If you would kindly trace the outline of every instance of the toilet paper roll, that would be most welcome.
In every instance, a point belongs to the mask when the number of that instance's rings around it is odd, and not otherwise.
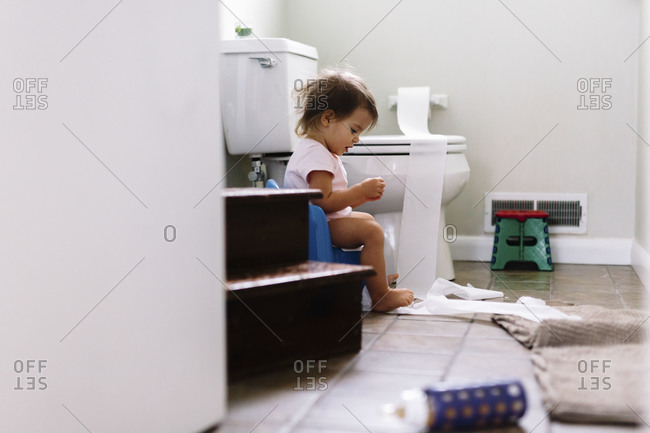
[[[404,204],[401,223],[398,251],[398,272],[402,278],[398,281],[399,287],[411,289],[417,297],[425,298],[428,290],[436,279],[436,271],[439,223],[446,152],[446,137],[429,134],[413,140],[410,147],[409,166],[405,188]]]
[[[425,298],[428,290],[436,279],[436,264],[440,211],[447,142],[445,136],[430,134],[428,130],[429,104],[429,87],[424,87],[398,88],[398,103],[397,110],[399,127],[405,135],[413,138],[410,147],[409,165],[405,185],[405,193],[400,232],[398,251],[398,272],[402,278],[398,281],[399,287],[412,289],[417,297]]]
[[[405,135],[412,136],[429,135],[428,122],[430,115],[430,87],[398,87],[397,118],[399,128]]]

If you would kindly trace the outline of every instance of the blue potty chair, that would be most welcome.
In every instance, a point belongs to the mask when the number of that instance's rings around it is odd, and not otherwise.
[[[360,265],[360,251],[355,250],[347,251],[332,245],[327,219],[323,210],[317,205],[309,204],[309,260],[334,263],[353,264]],[[266,183],[266,188],[281,189],[276,181],[270,178]]]

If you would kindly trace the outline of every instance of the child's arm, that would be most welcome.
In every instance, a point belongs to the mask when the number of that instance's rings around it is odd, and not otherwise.
[[[357,202],[353,203],[350,205],[353,209],[362,205],[367,202],[371,201],[375,201],[381,199],[382,197],[382,195],[380,195],[376,197],[366,197],[362,199]]]
[[[355,207],[367,201],[379,199],[385,187],[385,181],[380,178],[369,178],[345,190],[336,191],[332,191],[332,174],[325,171],[312,171],[309,175],[309,184],[310,188],[319,189],[323,192],[323,198],[311,201],[316,205],[322,208],[326,214],[338,211],[348,206]]]

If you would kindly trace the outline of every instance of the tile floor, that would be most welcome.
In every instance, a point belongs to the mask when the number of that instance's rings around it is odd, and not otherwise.
[[[395,401],[403,389],[425,386],[440,380],[452,381],[474,378],[518,377],[525,386],[529,405],[527,412],[516,427],[480,431],[556,433],[650,432],[650,427],[644,423],[637,427],[566,424],[551,421],[542,403],[539,390],[535,380],[529,352],[486,316],[477,314],[472,318],[462,318],[423,316],[404,316],[370,313],[363,320],[363,346],[360,353],[310,364],[298,364],[292,368],[240,381],[229,387],[229,414],[218,433],[261,433],[274,432],[297,433],[370,432],[374,433],[407,431],[382,416],[381,406]],[[647,292],[631,267],[557,264],[554,272],[543,272],[514,270],[491,272],[487,264],[475,262],[455,262],[457,284],[500,290],[506,294],[504,302],[514,302],[520,295],[573,304],[593,304],[615,308],[647,308]]]

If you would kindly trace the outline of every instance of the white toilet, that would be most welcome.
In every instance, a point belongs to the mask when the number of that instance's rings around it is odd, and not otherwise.
[[[294,133],[297,118],[295,114],[295,102],[290,95],[292,91],[316,76],[318,55],[315,48],[289,39],[277,38],[259,39],[250,38],[221,41],[220,84],[222,116],[228,152],[233,155],[249,154],[253,157],[254,170],[249,177],[254,184],[262,186],[263,182],[254,180],[260,162],[265,162],[267,177],[282,182],[287,161],[299,140]],[[409,139],[403,136],[375,136],[361,137],[368,148],[359,143],[343,159],[348,175],[349,184],[352,185],[368,177],[382,176],[389,185],[382,200],[365,204],[360,209],[374,214],[380,219],[389,239],[387,246],[387,269],[392,272],[397,269],[396,257],[391,256],[391,238],[395,238],[392,246],[396,245],[404,199],[404,181],[408,169]],[[446,163],[443,185],[437,261],[437,276],[449,279],[454,279],[453,266],[448,243],[444,241],[442,233],[445,225],[444,211],[447,204],[463,190],[469,178],[469,168],[463,152],[466,148],[464,136],[448,136]]]
[[[387,269],[392,270],[397,269],[396,249],[399,241],[401,214],[404,201],[405,185],[409,162],[409,138],[403,135],[394,136],[365,136],[347,153],[342,156],[342,160],[348,174],[349,185],[355,184],[366,178],[379,176],[385,179],[388,185],[382,200],[369,202],[356,209],[369,212],[380,222],[387,235],[385,248]],[[436,264],[436,277],[453,280],[455,276],[449,243],[455,239],[456,232],[453,224],[447,226],[445,215],[446,206],[462,192],[468,182],[470,170],[464,152],[467,148],[465,137],[450,134],[447,138],[447,150],[442,190],[441,214],[439,220],[437,259]]]

